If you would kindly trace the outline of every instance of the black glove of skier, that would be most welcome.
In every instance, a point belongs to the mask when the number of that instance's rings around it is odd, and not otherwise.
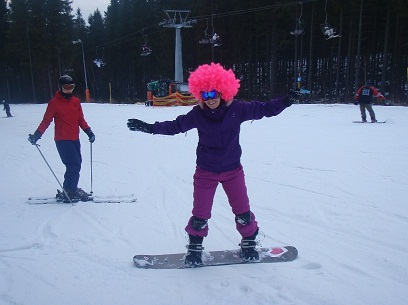
[[[137,119],[128,119],[128,123],[127,124],[128,128],[132,131],[139,131],[151,134],[153,133],[153,125]]]
[[[92,144],[95,140],[95,135],[92,131],[91,128],[89,128],[84,131],[88,136],[90,144],[91,142]]]
[[[36,145],[37,141],[41,138],[42,134],[39,130],[37,130],[33,133],[35,134],[29,134],[28,139],[28,140],[32,145]]]
[[[297,90],[290,90],[289,94],[285,97],[283,101],[286,107],[290,107],[293,103],[298,103],[300,98],[302,94]]]
[[[354,103],[353,101],[354,105],[358,105],[358,101],[354,101]]]

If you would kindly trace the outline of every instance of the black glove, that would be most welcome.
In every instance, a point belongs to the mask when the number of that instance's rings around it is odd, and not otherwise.
[[[32,145],[36,145],[36,142],[41,138],[42,134],[39,130],[37,130],[33,133],[35,134],[29,134],[28,139],[28,140]]]
[[[151,134],[153,133],[153,125],[137,119],[128,119],[128,123],[127,124],[128,128],[132,131],[139,131]]]
[[[358,102],[356,101],[354,101],[354,105],[358,105]]]
[[[298,103],[301,95],[303,95],[297,90],[291,90],[287,96],[285,97],[283,101],[286,107],[288,107],[292,105],[294,103]]]
[[[95,135],[92,131],[91,128],[89,128],[84,131],[88,136],[90,144],[91,142],[92,144],[95,140]]]

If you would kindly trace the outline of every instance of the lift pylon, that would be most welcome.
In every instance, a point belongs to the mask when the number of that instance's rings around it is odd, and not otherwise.
[[[181,28],[190,28],[198,22],[194,19],[188,20],[188,16],[191,11],[189,10],[164,10],[168,18],[159,23],[162,27],[175,28],[176,32],[175,41],[176,39],[175,48],[175,74],[174,81],[182,83],[183,81],[183,75],[182,52]]]

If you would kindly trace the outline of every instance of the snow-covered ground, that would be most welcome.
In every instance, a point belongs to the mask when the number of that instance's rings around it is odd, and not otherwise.
[[[262,245],[295,245],[299,251],[299,258],[291,263],[241,265],[181,270],[139,270],[133,264],[132,255],[184,252],[186,243],[184,229],[192,208],[192,177],[195,167],[196,130],[174,136],[155,136],[129,131],[126,126],[127,119],[134,117],[150,122],[174,119],[177,115],[190,111],[191,107],[156,108],[134,105],[83,104],[86,119],[96,134],[96,140],[93,146],[93,178],[92,189],[95,195],[135,194],[138,202],[102,204],[93,203],[29,205],[25,202],[29,196],[55,195],[58,185],[36,148],[27,141],[28,134],[34,132],[42,118],[46,105],[11,105],[13,118],[0,118],[0,137],[3,143],[0,152],[1,171],[0,214],[0,304],[71,305],[154,304],[161,305],[266,304],[361,305],[408,304],[408,107],[374,107],[378,120],[387,120],[387,124],[353,124],[359,117],[359,108],[353,105],[294,105],[275,118],[243,123],[241,133],[242,157],[252,209],[265,236]],[[236,248],[240,240],[225,194],[220,187],[216,194],[209,235],[204,242],[206,250]],[[41,150],[62,182],[64,169],[53,143],[53,123],[39,142]],[[83,164],[79,186],[89,191],[91,187],[90,145],[85,134],[81,132]]]

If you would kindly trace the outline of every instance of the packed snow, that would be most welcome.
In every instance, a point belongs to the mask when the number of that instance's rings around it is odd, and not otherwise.
[[[97,136],[92,148],[92,176],[91,171],[91,146],[85,134],[81,132],[83,162],[79,187],[100,196],[135,194],[137,203],[94,203],[29,205],[26,200],[31,196],[54,196],[59,185],[36,148],[27,141],[28,134],[34,132],[42,118],[47,104],[11,106],[12,118],[0,118],[1,153],[0,232],[0,304],[79,305],[145,304],[170,305],[190,304],[227,305],[267,304],[360,305],[407,304],[408,294],[408,108],[395,106],[373,106],[379,120],[387,120],[385,124],[353,124],[360,116],[358,107],[351,104],[294,105],[276,117],[243,123],[241,132],[242,158],[251,205],[264,236],[262,246],[296,245],[300,256],[293,262],[273,264],[250,264],[178,270],[144,270],[135,268],[132,258],[134,254],[157,254],[185,252],[186,239],[184,229],[192,209],[192,178],[195,168],[196,130],[174,136],[152,135],[129,131],[126,124],[128,118],[137,118],[150,122],[174,119],[178,115],[188,112],[192,107],[153,108],[142,105],[85,104],[83,108],[86,119]],[[238,248],[240,237],[235,228],[234,218],[223,190],[220,186],[216,193],[209,234],[203,243],[206,251]],[[40,149],[62,183],[64,169],[53,142],[53,122],[40,141]]]

